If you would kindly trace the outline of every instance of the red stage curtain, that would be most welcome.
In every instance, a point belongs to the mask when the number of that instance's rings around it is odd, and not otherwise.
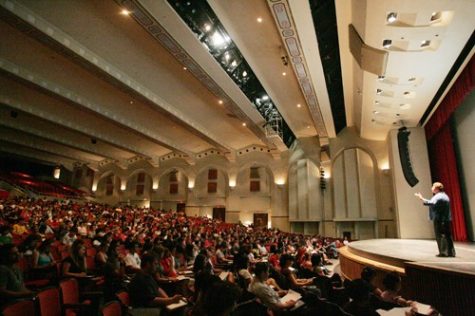
[[[446,124],[432,139],[429,143],[429,150],[431,165],[432,176],[435,181],[438,181],[444,184],[446,193],[448,194],[451,200],[452,224],[453,239],[457,241],[467,241],[467,233],[459,181],[457,163],[451,133],[450,124]]]
[[[429,141],[446,123],[447,125],[451,116],[467,95],[472,91],[475,86],[475,57],[472,57],[471,61],[467,65],[460,75],[435,112],[425,126],[426,137]]]
[[[434,180],[442,182],[446,188],[446,191],[451,200],[452,214],[453,219],[452,226],[454,240],[461,241],[467,240],[467,233],[458,175],[458,170],[452,138],[450,124],[450,118],[457,108],[463,101],[466,96],[472,91],[475,86],[475,57],[472,58],[460,75],[437,109],[428,122],[425,127],[426,137],[428,141],[432,175]]]

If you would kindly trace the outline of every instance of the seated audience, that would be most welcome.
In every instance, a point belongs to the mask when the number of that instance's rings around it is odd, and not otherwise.
[[[383,301],[395,304],[402,306],[412,306],[414,301],[404,299],[399,293],[401,286],[401,279],[399,275],[395,272],[391,272],[386,275],[383,280],[383,284],[386,290],[382,292],[381,297]]]
[[[158,259],[153,254],[147,254],[142,257],[141,264],[141,269],[136,274],[129,285],[129,289],[131,305],[135,307],[161,307],[175,303],[177,303],[182,297],[181,295],[177,295],[170,297],[159,287],[154,277],[158,267],[159,263]]]
[[[269,264],[265,262],[261,262],[256,264],[254,272],[255,272],[255,277],[252,282],[250,286],[250,291],[260,299],[262,303],[272,310],[277,311],[283,310],[291,308],[295,306],[296,302],[292,300],[285,302],[280,302],[280,297],[285,295],[288,291],[276,291],[267,284],[267,281],[269,277]]]
[[[23,280],[23,275],[19,268],[15,265],[18,263],[20,254],[16,246],[12,244],[9,244],[0,246],[0,306],[15,299],[32,296],[34,293],[25,287]]]

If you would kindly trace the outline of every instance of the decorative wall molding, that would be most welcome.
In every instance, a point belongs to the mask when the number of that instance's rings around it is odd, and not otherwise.
[[[312,82],[309,70],[295,26],[293,22],[288,0],[267,0],[268,5],[273,16],[288,55],[289,62],[291,63],[302,92],[304,96],[312,118],[319,136],[323,137],[327,137],[328,135],[315,91]]]

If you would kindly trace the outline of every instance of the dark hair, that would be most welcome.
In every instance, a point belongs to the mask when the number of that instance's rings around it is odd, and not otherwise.
[[[203,306],[208,316],[219,316],[224,314],[228,311],[231,312],[233,308],[239,297],[240,293],[239,289],[236,285],[226,282],[220,281],[215,283],[210,287],[205,296]]]
[[[376,271],[374,268],[370,267],[365,267],[361,272],[361,279],[366,280],[364,281],[370,282],[376,275]]]
[[[13,248],[16,247],[14,244],[5,244],[0,246],[0,264],[9,264],[10,258],[10,253]]]
[[[346,289],[350,298],[351,298],[356,301],[363,301],[369,299],[370,294],[371,290],[370,285],[364,280],[360,279],[356,279],[350,282],[349,282],[348,286]]]
[[[383,280],[383,284],[386,290],[390,290],[395,291],[397,290],[397,286],[401,281],[399,274],[398,274],[395,272],[391,272],[386,275]]]
[[[269,268],[269,264],[266,262],[260,262],[256,263],[254,271],[255,275],[258,277],[264,272],[268,272]]]
[[[236,271],[238,271],[242,269],[247,269],[249,264],[249,258],[246,254],[242,253],[239,253],[235,258],[234,263]]]
[[[285,265],[287,261],[294,261],[294,259],[292,255],[288,254],[285,254],[281,255],[279,262],[281,267],[285,267],[283,266]]]
[[[85,256],[81,258],[80,256],[79,258],[79,250],[80,248],[85,246],[83,241],[79,239],[76,239],[71,246],[70,255],[71,258],[74,262],[82,271],[86,271],[86,265]]]
[[[141,268],[143,268],[148,264],[153,264],[153,263],[157,258],[154,254],[148,253],[146,254],[144,254],[141,259]]]
[[[322,260],[322,256],[318,253],[314,253],[313,255],[312,253],[311,260],[312,266],[316,266],[320,265],[320,264]]]

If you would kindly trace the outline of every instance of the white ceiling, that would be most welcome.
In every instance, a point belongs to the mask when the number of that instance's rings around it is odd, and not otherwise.
[[[231,159],[237,151],[250,146],[262,146],[275,155],[287,149],[280,139],[266,137],[263,118],[165,0],[100,1],[88,0],[66,1],[44,0],[0,0],[0,151],[41,159],[71,167],[74,162],[86,163],[95,168],[106,161],[125,162],[136,156],[147,158],[155,164],[164,156],[174,153],[193,163],[195,156],[205,151],[216,149]],[[346,126],[355,126],[364,139],[385,140],[389,129],[418,124],[475,28],[475,1],[453,0],[386,1],[378,0],[335,0],[345,104]],[[318,136],[322,139],[337,137],[309,4],[306,0],[207,0],[297,138]],[[382,50],[383,39],[391,39],[394,45],[387,50],[388,58],[384,80],[378,80],[378,75],[362,70],[350,53],[348,27],[351,23],[367,46]],[[286,66],[282,63],[281,56],[294,56],[285,43],[282,29],[274,8],[276,4],[284,6],[299,51],[300,69],[293,61]],[[155,29],[168,36],[168,48],[154,37],[151,28],[146,29],[139,22],[143,14],[153,20]],[[127,16],[121,14],[122,4],[142,10]],[[398,12],[398,19],[389,25],[386,19],[389,12]],[[430,22],[432,12],[443,12],[441,20]],[[431,46],[420,49],[422,40],[431,40]]]

